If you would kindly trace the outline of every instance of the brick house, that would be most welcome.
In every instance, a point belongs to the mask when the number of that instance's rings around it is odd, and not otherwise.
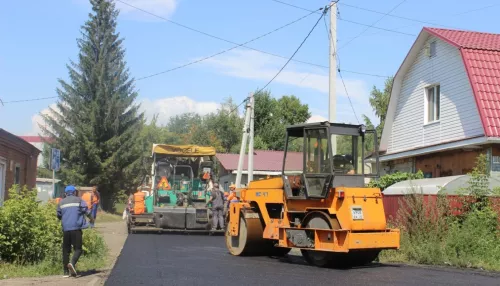
[[[407,172],[423,171],[426,177],[441,177],[467,174],[474,167],[476,157],[480,154],[486,154],[490,161],[492,173],[500,171],[500,34],[432,28],[423,28],[400,67],[395,76],[380,146],[381,174],[398,171]]]
[[[22,139],[23,139],[34,146],[41,151],[38,157],[38,161],[37,166],[42,168],[44,160],[43,153],[44,146],[48,143],[52,143],[54,141],[53,139],[49,137],[35,136],[18,136]]]
[[[26,185],[30,188],[36,188],[37,164],[37,158],[41,151],[31,144],[20,138],[0,128],[0,206],[3,205],[4,200],[7,199],[8,191],[12,185],[17,184],[22,186]]]

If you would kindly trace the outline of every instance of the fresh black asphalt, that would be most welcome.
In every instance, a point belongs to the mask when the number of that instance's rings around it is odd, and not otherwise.
[[[237,257],[230,255],[226,249],[223,236],[186,235],[172,234],[130,234],[118,259],[105,285],[219,285],[319,285],[411,285],[500,285],[500,275],[484,273],[478,271],[460,270],[448,268],[415,267],[396,265],[373,264],[368,267],[344,270],[319,268],[307,265],[300,256],[291,255],[286,258],[254,257]]]

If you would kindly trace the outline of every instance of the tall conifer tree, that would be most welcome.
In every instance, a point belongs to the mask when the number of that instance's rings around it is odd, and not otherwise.
[[[56,138],[52,146],[60,149],[62,154],[61,177],[65,183],[83,185],[98,185],[103,207],[108,210],[112,209],[115,196],[121,189],[127,189],[135,178],[137,169],[141,163],[140,132],[144,122],[144,115],[138,111],[139,106],[134,103],[137,93],[133,85],[134,81],[129,75],[124,56],[123,40],[116,31],[118,13],[113,2],[102,0],[90,0],[92,11],[81,30],[82,37],[76,41],[80,50],[77,63],[70,61],[69,69],[69,82],[59,80],[61,87],[57,89],[59,99],[56,110],[49,116],[42,115],[48,127],[40,126],[44,134]]]

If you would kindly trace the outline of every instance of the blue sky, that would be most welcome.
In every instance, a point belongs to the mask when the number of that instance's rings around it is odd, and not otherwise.
[[[423,26],[443,27],[500,33],[500,25],[493,25],[500,12],[500,3],[496,0],[459,1],[445,0],[436,1],[426,0],[387,0],[383,1],[339,0],[340,18],[337,22],[337,37],[342,74],[358,118],[364,113],[377,122],[368,102],[369,93],[373,85],[383,88],[384,78],[346,72],[351,71],[380,75],[394,75]],[[4,2],[0,13],[0,99],[7,103],[0,107],[0,127],[18,135],[36,134],[40,111],[44,112],[56,99],[14,103],[10,101],[57,96],[58,78],[66,80],[69,76],[65,65],[78,56],[76,38],[80,36],[80,27],[87,19],[90,8],[87,0],[18,0]],[[162,123],[167,123],[168,117],[184,112],[206,113],[216,110],[219,103],[230,95],[238,104],[251,92],[265,85],[287,60],[243,48],[239,48],[191,66],[135,82],[140,95],[138,99],[147,115],[159,112]],[[237,43],[242,43],[304,16],[309,12],[268,0],[242,1],[142,0],[122,0],[135,6],[188,26]],[[188,30],[118,3],[121,12],[117,29],[125,40],[126,60],[131,73],[136,79],[172,68],[235,46],[234,45]],[[328,69],[291,62],[268,88],[275,97],[293,94],[308,104],[314,116],[328,117]],[[288,57],[293,53],[320,16],[314,14],[290,26],[249,44],[253,48]],[[322,20],[294,58],[328,67],[328,37]],[[337,83],[337,121],[354,123],[356,120],[339,77]],[[324,0],[281,0],[288,3],[311,9],[316,9],[330,3]],[[400,33],[371,28],[344,47],[354,37],[367,28],[349,21],[371,25],[383,17],[374,27],[394,30]],[[388,16],[348,6],[355,6],[386,13],[399,4],[397,8]],[[410,18],[433,24],[402,19],[391,15]]]

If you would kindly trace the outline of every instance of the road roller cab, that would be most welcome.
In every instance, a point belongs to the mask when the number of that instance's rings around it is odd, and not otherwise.
[[[366,130],[365,125],[356,125],[321,122],[287,127],[286,143],[281,176],[267,179],[250,182],[247,188],[239,190],[241,202],[231,204],[226,235],[226,244],[232,255],[284,255],[294,248],[300,249],[306,261],[317,266],[354,266],[366,264],[374,260],[382,249],[398,249],[400,240],[399,230],[387,228],[381,189],[366,187],[367,179],[378,177],[379,163],[376,130]],[[301,170],[296,169],[298,159],[302,164]]]

